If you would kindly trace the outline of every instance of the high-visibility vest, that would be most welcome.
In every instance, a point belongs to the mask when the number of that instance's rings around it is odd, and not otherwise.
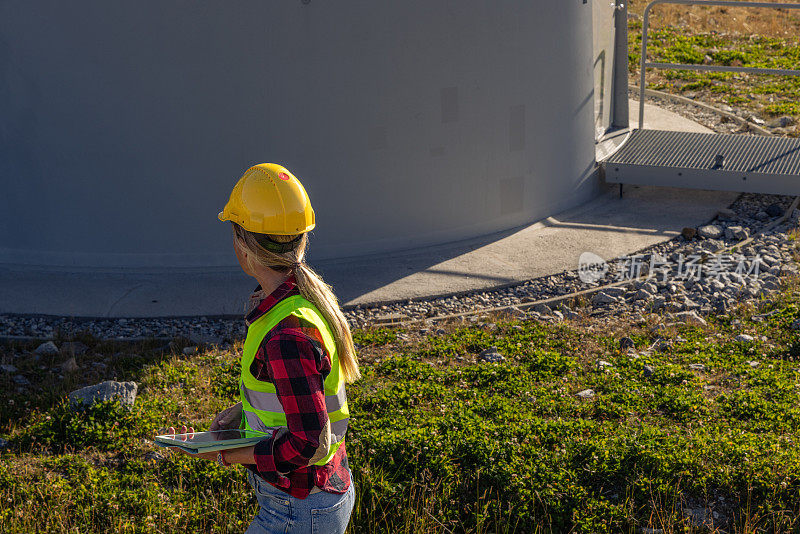
[[[343,442],[348,423],[349,411],[346,397],[344,376],[340,364],[332,331],[327,322],[314,304],[305,299],[302,295],[293,295],[278,302],[265,314],[249,325],[242,356],[241,367],[240,394],[243,410],[243,429],[268,432],[287,425],[286,415],[276,393],[275,387],[271,382],[261,381],[252,375],[250,369],[260,345],[265,336],[284,318],[292,314],[313,323],[321,333],[325,348],[331,359],[331,370],[324,382],[324,395],[331,431],[331,440],[328,453],[312,465],[324,465],[328,463]]]

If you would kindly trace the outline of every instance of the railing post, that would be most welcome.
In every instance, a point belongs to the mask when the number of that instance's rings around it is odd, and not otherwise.
[[[629,128],[628,81],[628,31],[627,8],[626,0],[615,0],[615,46],[613,59],[614,63],[613,70],[613,85],[614,89],[612,106],[613,110],[612,127],[619,128]]]
[[[644,109],[645,97],[644,93],[645,85],[645,70],[647,47],[647,38],[649,18],[649,13],[652,6],[658,2],[654,1],[647,5],[644,11],[643,18],[641,46],[640,81],[639,125],[638,129],[644,129]]]

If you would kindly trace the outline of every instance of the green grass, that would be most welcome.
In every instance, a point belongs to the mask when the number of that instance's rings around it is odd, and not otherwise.
[[[730,532],[799,532],[800,522],[800,335],[789,327],[800,315],[800,282],[795,280],[776,298],[736,309],[730,316],[710,317],[708,327],[673,325],[656,334],[649,331],[654,318],[637,325],[617,323],[589,328],[573,324],[542,324],[493,318],[496,328],[450,325],[446,334],[402,342],[393,328],[357,331],[364,378],[347,389],[352,411],[347,447],[358,491],[350,532],[636,532],[642,527],[693,533],[683,509],[709,507],[719,514],[716,526]],[[185,357],[177,346],[165,351],[154,343],[133,347],[134,357],[117,346],[85,340],[92,348],[80,362],[85,371],[59,381],[34,363],[24,368],[21,357],[13,361],[32,382],[40,376],[44,387],[19,394],[7,375],[0,376],[0,435],[13,441],[0,460],[0,523],[2,532],[242,532],[257,509],[242,468],[225,469],[171,453],[159,461],[145,456],[155,449],[145,440],[161,427],[184,423],[206,428],[217,411],[235,401],[238,352],[209,351]],[[80,411],[69,410],[63,397],[71,387],[113,376],[140,382],[139,398],[131,411],[111,402]],[[659,336],[673,342],[665,351],[631,357],[617,348],[622,335],[630,336],[642,352]],[[493,364],[476,361],[478,352],[495,345],[507,360]],[[91,361],[110,361],[103,377],[92,371]],[[17,345],[2,348],[1,359],[32,347]],[[749,344],[733,340],[742,330],[757,338]],[[575,394],[590,387],[597,395],[584,401]],[[766,321],[753,321],[752,315],[777,309]],[[601,358],[614,366],[599,372],[596,363]],[[704,370],[692,370],[690,364],[704,364]]]
[[[650,30],[648,41],[648,60],[654,62],[701,64],[707,61],[706,56],[710,57],[710,64],[779,69],[796,69],[800,61],[800,45],[796,40],[757,36],[724,35],[716,33],[691,33],[688,29],[669,27]],[[800,78],[795,76],[693,71],[665,69],[648,69],[648,84],[651,88],[678,94],[688,91],[697,92],[696,99],[729,104],[743,108],[764,116],[789,115],[800,117]],[[629,25],[629,67],[632,83],[639,83],[639,63],[641,51],[641,21],[631,21]]]

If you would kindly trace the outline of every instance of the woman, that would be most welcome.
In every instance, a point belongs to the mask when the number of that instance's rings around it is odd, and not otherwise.
[[[226,465],[241,463],[248,469],[248,479],[255,491],[261,508],[246,533],[343,533],[354,505],[354,486],[346,455],[344,439],[349,413],[344,386],[360,377],[350,329],[331,290],[304,261],[308,240],[307,233],[315,227],[314,213],[303,185],[284,167],[274,164],[261,164],[248,169],[236,185],[219,219],[233,222],[234,249],[242,270],[259,282],[246,317],[248,331],[243,350],[240,386],[240,402],[218,414],[210,429],[241,428],[272,432],[272,436],[250,447],[196,455]]]

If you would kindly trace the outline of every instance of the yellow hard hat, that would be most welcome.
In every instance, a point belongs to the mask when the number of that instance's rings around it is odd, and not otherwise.
[[[233,221],[252,233],[288,235],[298,234],[310,231],[315,227],[315,215],[304,187],[294,175],[281,165],[270,163],[262,163],[249,168],[236,184],[225,207],[218,217],[221,221]]]

